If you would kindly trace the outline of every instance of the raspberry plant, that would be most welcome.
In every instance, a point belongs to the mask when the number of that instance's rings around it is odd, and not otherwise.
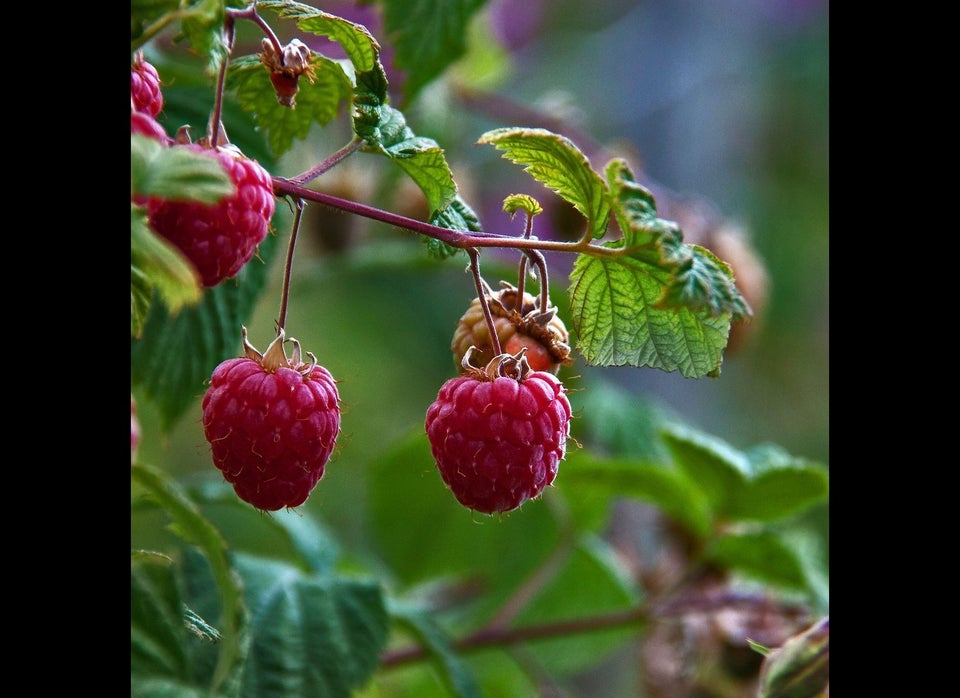
[[[501,191],[502,209],[518,229],[490,230],[459,185],[445,145],[426,135],[419,106],[463,52],[469,24],[484,11],[484,0],[442,3],[381,0],[374,15],[366,4],[262,2],[133,3],[131,30],[131,457],[132,461],[131,686],[133,695],[285,696],[534,695],[541,684],[567,688],[626,647],[639,646],[635,680],[650,687],[662,671],[643,650],[676,640],[661,634],[680,626],[708,657],[673,677],[679,690],[716,689],[711,695],[781,695],[801,675],[811,696],[826,688],[828,625],[815,557],[803,551],[794,522],[828,497],[827,468],[767,443],[742,450],[622,391],[603,377],[603,368],[658,369],[685,379],[718,379],[731,332],[754,314],[730,264],[662,215],[657,198],[628,157],[614,154],[599,168],[572,137],[544,125],[496,126],[472,138],[523,172],[539,195]],[[401,260],[365,275],[362,258],[333,254],[320,265],[299,262],[310,210],[332,211],[383,225],[356,245]],[[607,530],[616,502],[624,500],[650,513],[674,568],[657,569],[634,562]],[[368,312],[356,322],[376,329],[383,360],[357,371],[358,344],[336,345],[328,336],[344,299]],[[146,441],[186,432],[205,467],[183,469],[170,451],[161,462]],[[362,158],[376,162],[382,195],[363,198],[350,168]],[[258,320],[279,293],[269,346],[262,354],[247,340],[247,327],[268,334]],[[578,219],[571,240],[550,234],[546,201]],[[723,648],[747,649],[752,669],[732,679]],[[361,415],[390,415],[389,430],[368,431]],[[404,275],[428,267],[413,286]],[[707,632],[697,624],[704,613],[714,621]]]

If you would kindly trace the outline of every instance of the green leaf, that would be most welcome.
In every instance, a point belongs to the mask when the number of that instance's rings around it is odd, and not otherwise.
[[[370,106],[363,119],[358,115],[355,120],[355,132],[364,139],[364,150],[384,155],[399,166],[420,187],[426,198],[430,211],[435,213],[446,208],[457,197],[457,188],[442,149],[432,139],[415,136],[412,130],[407,126],[405,117],[400,111],[386,105]]]
[[[627,612],[638,604],[638,595],[627,571],[607,543],[595,536],[583,535],[559,570],[512,622],[512,627],[524,627],[620,612]],[[531,642],[527,648],[550,675],[571,676],[595,665],[624,643],[637,638],[640,625],[639,615],[635,623],[625,622],[623,626],[594,631],[588,634],[576,634]]]
[[[388,618],[381,589],[378,583],[328,575],[308,575],[285,563],[237,553],[236,564],[244,580],[247,600],[252,612],[252,643],[244,674],[242,697],[247,698],[285,698],[289,696],[313,696],[317,698],[346,698],[367,682],[378,665],[380,653],[387,643]]]
[[[191,44],[195,53],[208,58],[206,69],[209,74],[215,74],[223,60],[227,59],[228,51],[223,29],[226,3],[222,0],[199,0],[191,5],[187,14],[180,15],[180,25],[183,35]]]
[[[503,151],[503,157],[519,165],[536,180],[548,187],[574,206],[587,220],[594,237],[602,237],[606,232],[610,213],[607,186],[603,180],[591,167],[588,158],[567,138],[544,129],[507,127],[491,130],[479,137],[478,144],[491,144]]]
[[[154,196],[172,200],[186,200],[209,204],[213,204],[235,193],[235,186],[216,157],[180,147],[165,147],[155,140],[140,134],[131,134],[131,176],[132,194],[142,196]]]
[[[289,151],[296,139],[305,140],[313,123],[325,125],[338,116],[342,105],[349,102],[353,92],[352,84],[338,63],[315,54],[310,62],[314,69],[315,78],[312,84],[304,75],[300,79],[295,108],[289,108],[279,103],[267,70],[255,56],[247,56],[232,61],[228,74],[228,88],[235,94],[243,109],[251,113],[257,125],[265,135],[274,156],[278,157]]]
[[[277,235],[270,235],[259,245],[259,254],[243,268],[236,278],[226,280],[214,288],[207,289],[199,303],[183,309],[173,317],[163,304],[152,304],[139,339],[131,341],[131,383],[144,389],[145,395],[159,406],[162,428],[167,431],[202,394],[212,371],[223,360],[240,355],[240,326],[247,322],[266,282],[269,265],[276,249]]]
[[[628,245],[647,246],[656,241],[660,231],[655,229],[659,220],[654,195],[647,189],[635,181],[632,171],[626,161],[620,158],[615,158],[608,163],[604,170],[609,188],[613,211],[622,234],[626,237]]]
[[[828,473],[820,464],[791,456],[775,445],[760,445],[744,453],[737,450],[721,439],[680,423],[664,427],[663,436],[677,465],[698,485],[711,501],[715,515],[730,520],[770,522],[792,516],[826,499],[828,492]]]
[[[788,546],[773,532],[762,531],[756,533],[730,534],[722,536],[714,540],[705,553],[705,557],[712,562],[723,567],[732,569],[764,583],[771,584],[794,590],[806,590],[807,582],[803,567],[795,552]]]
[[[190,670],[186,649],[186,632],[183,620],[183,608],[180,589],[172,563],[165,563],[158,558],[141,558],[131,563],[131,677],[142,678],[154,676],[189,682]]]
[[[257,4],[258,10],[267,9],[274,11],[282,19],[295,19],[299,28],[320,36],[324,36],[341,45],[358,73],[371,70],[378,59],[380,47],[377,41],[364,26],[291,0],[260,0]]]
[[[744,489],[752,467],[748,458],[721,439],[683,424],[672,424],[664,427],[662,434],[676,464],[708,497],[715,514],[723,516],[729,511],[731,503],[740,491]]]
[[[193,267],[179,251],[167,241],[154,233],[147,223],[146,213],[143,208],[131,205],[131,334],[135,337],[140,337],[149,306],[152,293],[155,288],[172,315],[176,314],[182,307],[197,303],[201,296],[201,286]]]
[[[829,489],[829,476],[825,467],[818,463],[791,456],[778,446],[770,444],[754,447],[745,453],[750,464],[751,476],[745,486],[735,492],[727,513],[731,519],[741,520],[772,521],[792,516],[826,500]]]
[[[401,626],[413,633],[424,648],[428,650],[438,672],[450,693],[458,698],[482,698],[482,693],[476,675],[467,663],[459,657],[446,633],[433,619],[430,613],[408,604],[393,602],[390,606],[391,617]]]
[[[712,316],[728,315],[733,321],[745,319],[753,313],[735,285],[732,270],[728,264],[717,257],[709,250],[697,245],[689,245],[690,257],[677,267],[677,271],[656,306],[662,309],[680,308],[705,309]]]
[[[469,205],[457,194],[444,209],[434,214],[429,222],[436,226],[463,232],[477,232],[483,230],[477,215]],[[429,254],[437,259],[445,259],[463,251],[444,242],[428,236],[421,235],[421,240],[427,245]]]
[[[215,673],[211,685],[214,691],[222,686],[228,689],[238,681],[245,654],[247,625],[247,610],[243,602],[240,581],[227,556],[226,546],[219,532],[201,514],[195,505],[172,478],[162,471],[142,463],[136,463],[131,466],[132,481],[143,487],[150,497],[157,501],[174,523],[176,532],[185,542],[200,546],[212,570],[222,610],[218,626],[224,639],[218,646],[219,651]],[[178,608],[178,613],[182,627],[182,610]]]
[[[600,366],[644,366],[670,371],[679,370],[683,376],[699,378],[716,371],[720,365],[730,326],[729,316],[714,317],[702,310],[683,308],[664,310],[656,307],[668,281],[663,271],[634,257],[599,257],[580,254],[575,261],[569,289],[572,319],[578,339],[577,348],[589,364]]]
[[[446,208],[454,199],[457,193],[457,188],[451,171],[445,159],[443,150],[433,140],[420,137],[414,137],[387,147],[385,152],[418,186],[425,196],[431,212],[437,212]]]
[[[384,12],[383,16],[387,40],[396,50],[396,66],[407,75],[403,87],[404,98],[407,103],[413,100],[423,87],[434,79],[466,51],[465,38],[472,15],[485,4],[487,0],[379,0]]]
[[[696,486],[683,472],[655,463],[619,458],[600,458],[580,450],[569,453],[564,463],[562,478],[558,476],[556,486],[565,497],[578,520],[596,523],[600,508],[607,510],[614,497],[631,497],[652,503],[697,536],[703,538],[708,534],[712,521],[709,502]]]
[[[510,214],[512,218],[518,210],[524,211],[531,216],[539,215],[543,211],[542,207],[534,197],[524,194],[512,194],[505,198],[503,204],[503,211]]]

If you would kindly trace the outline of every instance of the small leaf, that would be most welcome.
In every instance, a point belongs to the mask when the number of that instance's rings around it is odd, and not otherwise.
[[[430,613],[406,604],[395,602],[390,605],[392,618],[401,626],[412,632],[429,652],[435,666],[443,681],[451,693],[458,698],[481,698],[482,694],[476,675],[467,663],[459,657],[450,639],[443,630],[433,619]]]
[[[763,656],[767,656],[771,651],[771,649],[749,638],[745,638],[750,648]]]
[[[199,0],[191,5],[186,13],[180,16],[180,26],[183,34],[191,44],[195,54],[208,57],[207,72],[212,75],[216,73],[220,64],[226,59],[228,52],[223,30],[226,3],[222,0]]]
[[[218,160],[214,157],[182,147],[165,147],[155,140],[140,134],[131,134],[131,174],[132,194],[143,196],[154,196],[171,200],[184,200],[212,204],[235,193],[235,186]]]
[[[663,309],[679,308],[705,309],[712,317],[728,314],[732,321],[742,320],[752,315],[752,311],[735,285],[731,268],[707,249],[697,245],[690,245],[691,256],[677,267],[677,271],[656,306]]]
[[[513,216],[518,210],[523,210],[531,216],[539,215],[543,211],[542,207],[534,197],[524,194],[512,194],[505,198],[503,204],[503,211]]]
[[[291,0],[260,0],[257,4],[257,9],[268,9],[277,13],[279,18],[296,20],[298,28],[319,36],[324,36],[341,45],[358,73],[371,70],[378,59],[380,47],[376,40],[364,26]]]
[[[806,577],[801,563],[792,549],[785,545],[776,534],[766,531],[756,533],[730,534],[719,537],[711,544],[706,553],[707,559],[721,566],[735,570],[762,582],[796,590],[806,590]]]
[[[473,232],[482,231],[482,227],[477,215],[473,210],[458,194],[454,196],[448,205],[442,210],[434,214],[429,222],[436,226],[463,232]],[[432,237],[421,235],[421,239],[427,246],[429,254],[433,257],[441,260],[453,256],[462,250]]]
[[[570,276],[570,298],[572,319],[578,338],[577,348],[589,364],[599,366],[645,366],[666,371],[679,371],[685,377],[702,378],[719,367],[729,331],[729,317],[714,317],[703,311],[683,308],[665,310],[656,307],[667,283],[664,271],[633,257],[600,257],[581,254],[577,258]]]
[[[503,157],[519,165],[536,180],[553,190],[572,205],[586,217],[594,237],[600,238],[606,233],[610,211],[606,184],[592,168],[586,156],[567,138],[544,129],[511,127],[495,129],[487,132],[478,139],[477,144],[491,144],[504,152]]]
[[[408,103],[430,82],[465,52],[465,38],[472,15],[485,4],[486,0],[381,0],[387,41],[396,49],[396,66],[406,74],[403,90],[405,99]]]

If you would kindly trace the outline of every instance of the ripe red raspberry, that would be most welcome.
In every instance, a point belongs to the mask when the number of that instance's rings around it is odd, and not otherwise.
[[[218,159],[236,187],[235,193],[212,205],[199,203],[194,201],[151,199],[148,205],[150,223],[155,231],[175,244],[195,266],[205,287],[213,287],[225,279],[235,276],[255,254],[257,246],[266,237],[275,206],[271,176],[259,163],[242,155],[233,147],[210,148],[190,143],[170,146],[189,148],[199,153],[205,153]]]
[[[163,108],[163,99],[158,72],[154,66],[145,60],[142,53],[138,52],[134,58],[131,69],[131,94],[134,110],[149,114],[155,118]]]
[[[340,431],[339,393],[332,375],[309,352],[310,363],[301,363],[299,342],[294,339],[284,340],[282,331],[262,355],[247,342],[245,327],[242,335],[247,356],[225,360],[214,371],[202,402],[204,435],[211,446],[213,462],[241,499],[261,510],[273,511],[302,504],[322,477]],[[294,346],[293,358],[287,359],[282,344],[289,340]]]
[[[518,289],[505,282],[501,282],[502,290],[488,295],[488,302],[502,351],[509,354],[516,354],[524,345],[528,349],[526,359],[532,369],[557,373],[560,366],[569,363],[570,348],[568,331],[553,307],[545,313],[540,312],[539,298],[524,292],[522,307],[517,307]],[[462,361],[471,345],[475,348],[474,360],[481,365],[488,363],[495,354],[482,307],[478,298],[474,298],[470,306],[459,320],[451,344],[455,364],[464,372]]]
[[[564,458],[572,411],[563,386],[553,373],[531,370],[521,351],[515,356],[504,354],[494,358],[484,370],[473,368],[466,374],[448,380],[441,388],[435,401],[426,412],[425,427],[437,467],[443,480],[461,504],[473,510],[488,514],[511,511],[529,499],[537,497],[555,480],[560,461]]]

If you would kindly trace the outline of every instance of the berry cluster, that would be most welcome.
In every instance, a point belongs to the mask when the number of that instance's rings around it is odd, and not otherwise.
[[[475,299],[459,321],[451,345],[461,375],[446,381],[426,413],[425,428],[441,479],[463,506],[485,514],[508,512],[537,497],[554,482],[570,436],[571,407],[557,374],[570,352],[568,332],[553,307],[505,282],[501,291]],[[262,355],[249,343],[243,328],[244,356],[223,361],[213,372],[202,400],[203,428],[215,464],[240,498],[263,512],[302,505],[323,476],[340,432],[340,398],[335,379],[310,353],[304,363],[299,342],[285,338],[281,323],[276,338]],[[177,247],[194,266],[203,285],[210,288],[238,274],[267,234],[276,207],[270,173],[233,146],[171,139],[156,118],[164,104],[157,70],[138,53],[131,68],[131,132],[145,135],[170,148],[182,148],[217,160],[234,184],[234,193],[213,204],[152,196],[136,202],[146,207],[152,229]],[[140,436],[131,402],[131,446],[134,453]],[[287,62],[273,60],[272,73],[296,81],[281,70]],[[309,51],[295,64],[309,77]],[[485,308],[490,312],[498,341],[493,341]],[[283,347],[287,341],[295,346],[289,360]],[[291,104],[295,90],[285,97]]]
[[[147,205],[150,224],[154,231],[175,245],[193,265],[202,284],[210,288],[235,275],[252,259],[258,246],[268,234],[275,207],[271,175],[258,163],[244,156],[235,146],[173,141],[154,117],[162,110],[163,100],[157,70],[138,53],[131,68],[131,131],[153,138],[170,147],[183,148],[217,160],[234,184],[234,193],[213,204],[203,204],[195,201],[155,197],[135,202]]]

